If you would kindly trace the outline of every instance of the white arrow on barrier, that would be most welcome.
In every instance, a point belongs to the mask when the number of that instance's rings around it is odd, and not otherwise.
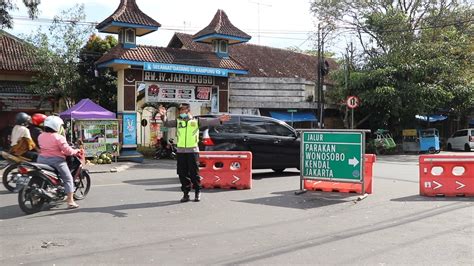
[[[457,184],[460,186],[455,189],[458,190],[466,186],[466,185],[458,181],[456,181],[456,185]]]
[[[432,188],[435,190],[438,189],[442,187],[442,184],[439,183],[435,181],[432,182],[437,185],[435,186],[437,187]]]
[[[233,176],[235,180],[231,182],[233,183],[231,184],[235,184],[238,180],[239,182],[240,178],[234,175]]]
[[[216,180],[213,182],[219,182],[220,181],[220,177],[216,175],[215,176]]]
[[[359,164],[359,160],[358,162],[357,158],[353,157],[353,158],[348,160],[349,165],[352,165],[354,167],[358,165]]]

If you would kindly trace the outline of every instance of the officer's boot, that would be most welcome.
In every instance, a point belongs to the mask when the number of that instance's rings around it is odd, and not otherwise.
[[[180,201],[181,202],[188,202],[190,200],[189,193],[190,192],[184,192],[184,194]]]
[[[199,190],[195,192],[195,199],[194,200],[195,202],[199,202],[201,199],[201,193]]]

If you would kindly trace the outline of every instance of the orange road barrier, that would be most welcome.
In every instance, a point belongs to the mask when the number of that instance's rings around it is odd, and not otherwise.
[[[204,151],[199,153],[199,158],[201,182],[202,188],[240,189],[250,189],[252,186],[252,152],[232,151]]]
[[[362,183],[356,183],[336,182],[316,180],[304,179],[304,189],[314,191],[332,192],[345,193],[353,193],[362,194]],[[372,187],[373,165],[377,159],[375,154],[364,154],[365,161],[364,168],[364,175],[365,193],[372,194]]]
[[[462,196],[474,197],[474,156],[441,155],[423,155],[419,157],[419,181],[420,195],[425,196],[445,196],[449,197]]]

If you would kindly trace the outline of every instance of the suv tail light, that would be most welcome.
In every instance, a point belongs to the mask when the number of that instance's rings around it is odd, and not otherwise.
[[[469,136],[469,140],[470,142],[474,142],[474,136]]]
[[[23,174],[21,175],[27,174],[29,170],[27,170],[29,169],[23,166],[18,166],[18,173]]]
[[[203,133],[202,142],[204,146],[211,146],[215,145],[209,134],[208,129],[205,129]]]

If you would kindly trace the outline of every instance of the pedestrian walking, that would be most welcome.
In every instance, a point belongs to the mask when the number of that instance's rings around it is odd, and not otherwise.
[[[174,120],[168,120],[166,114],[166,109],[162,106],[159,107],[159,113],[163,122],[163,126],[169,128],[177,128],[177,172],[181,184],[181,188],[183,195],[181,202],[186,202],[190,200],[189,194],[191,190],[191,183],[194,187],[195,191],[195,196],[194,201],[199,202],[201,199],[201,188],[199,172],[199,149],[198,145],[199,139],[199,128],[202,127],[219,125],[219,124],[230,120],[230,116],[227,114],[223,114],[216,118],[194,118],[191,112],[189,104],[184,103],[179,106],[179,117]]]

